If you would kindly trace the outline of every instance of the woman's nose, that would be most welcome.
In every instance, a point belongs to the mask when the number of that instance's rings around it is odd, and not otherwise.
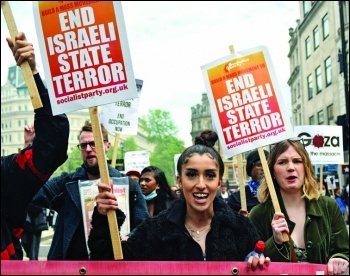
[[[295,168],[295,166],[293,162],[288,162],[287,166],[287,170],[294,170]]]
[[[203,176],[199,176],[197,185],[195,186],[200,189],[204,189],[206,185],[205,184],[204,178]]]

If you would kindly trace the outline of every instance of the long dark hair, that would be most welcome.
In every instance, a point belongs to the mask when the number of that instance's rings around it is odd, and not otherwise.
[[[154,216],[158,214],[160,212],[168,207],[167,202],[172,200],[175,199],[172,194],[171,189],[164,172],[159,167],[153,166],[146,166],[141,172],[141,178],[143,174],[148,172],[153,174],[157,184],[159,185],[159,189],[157,191],[157,195],[154,200],[155,200],[155,205]]]

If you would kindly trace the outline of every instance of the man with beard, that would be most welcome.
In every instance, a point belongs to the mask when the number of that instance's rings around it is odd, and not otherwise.
[[[100,175],[92,127],[90,122],[86,121],[80,132],[78,148],[80,149],[83,162],[82,166],[78,168],[72,173],[63,172],[60,176],[49,180],[44,186],[36,195],[33,200],[36,204],[56,211],[58,214],[55,227],[55,231],[47,259],[50,260],[88,260],[89,256],[86,245],[79,187],[78,182],[81,181],[100,179]],[[149,217],[146,203],[141,191],[139,184],[135,181],[129,178],[129,193],[130,217],[131,231],[145,219]],[[101,125],[102,136],[106,155],[112,144],[108,141],[108,131]],[[123,175],[116,169],[108,165],[109,177],[122,177]]]

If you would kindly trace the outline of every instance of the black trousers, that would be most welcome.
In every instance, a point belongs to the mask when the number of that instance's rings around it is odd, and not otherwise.
[[[22,245],[27,257],[31,260],[38,260],[39,255],[39,251],[41,239],[42,232],[41,231],[37,232],[27,231],[25,229],[22,235]]]

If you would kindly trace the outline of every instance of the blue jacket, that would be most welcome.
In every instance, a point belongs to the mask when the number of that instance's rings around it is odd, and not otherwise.
[[[35,74],[34,78],[44,107],[34,110],[35,116],[34,115],[35,138],[32,145],[25,148],[19,153],[13,154],[6,156],[1,156],[1,260],[12,259],[23,259],[23,253],[19,239],[25,225],[27,206],[32,198],[36,193],[44,184],[58,167],[66,161],[67,155],[69,132],[69,122],[65,114],[52,116],[52,112],[48,93],[41,79],[39,74]]]
[[[78,181],[88,180],[86,170],[82,167],[78,167],[74,173],[62,173],[61,176],[50,179],[36,195],[33,200],[38,205],[54,210],[58,213],[56,222],[54,235],[47,260],[88,260],[89,258],[85,238],[82,212]],[[131,231],[145,219],[149,217],[146,203],[139,185],[136,181],[129,179],[129,183],[130,187],[129,191],[130,217]],[[122,175],[119,171],[108,165],[109,177],[121,177]]]

